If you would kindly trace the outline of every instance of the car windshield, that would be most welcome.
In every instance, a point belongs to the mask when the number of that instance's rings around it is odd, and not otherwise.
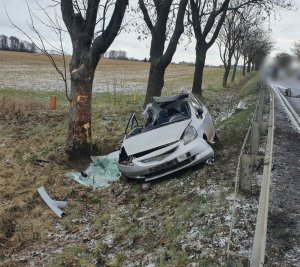
[[[143,115],[147,117],[147,121],[145,125],[146,128],[155,128],[172,123],[184,120],[190,118],[190,110],[189,105],[186,99],[179,99],[175,101],[167,101],[159,103],[154,102],[148,105]]]
[[[190,106],[187,98],[172,99],[172,98],[160,98],[147,105],[146,109],[144,110],[143,115],[146,119],[146,123],[142,126],[138,126],[133,129],[127,136],[128,137],[141,133],[145,132],[174,123],[185,120],[191,118]]]

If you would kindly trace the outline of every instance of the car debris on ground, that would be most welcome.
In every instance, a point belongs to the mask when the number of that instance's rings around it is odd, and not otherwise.
[[[79,183],[86,186],[92,187],[93,189],[109,187],[111,183],[119,180],[121,176],[119,169],[117,164],[119,156],[119,151],[115,151],[106,156],[92,157],[92,162],[88,168],[83,172],[72,172],[67,174],[67,176]]]
[[[238,112],[242,111],[243,110],[247,109],[247,107],[245,103],[245,102],[240,101],[237,106],[235,111]]]
[[[37,190],[41,197],[51,210],[60,218],[65,214],[64,211],[61,210],[61,208],[63,208],[67,207],[67,202],[65,201],[58,201],[51,199],[49,195],[47,193],[44,187],[39,187]]]

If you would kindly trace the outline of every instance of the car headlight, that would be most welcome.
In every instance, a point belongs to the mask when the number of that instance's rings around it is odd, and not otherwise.
[[[186,145],[197,138],[198,136],[197,132],[195,128],[191,126],[187,126],[187,127],[183,135],[183,138],[182,138],[184,145]]]

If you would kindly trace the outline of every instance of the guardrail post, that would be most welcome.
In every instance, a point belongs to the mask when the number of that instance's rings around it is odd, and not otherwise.
[[[268,132],[268,122],[261,122],[259,126],[259,128],[261,136],[266,136]]]
[[[264,157],[262,156],[246,154],[243,154],[241,158],[241,170],[240,175],[241,173],[240,180],[240,189],[247,192],[251,191],[252,184],[253,180],[253,171],[258,169],[259,167],[263,165]]]
[[[249,191],[251,190],[252,182],[252,162],[251,155],[247,154],[243,154],[241,158],[241,162],[240,181],[240,189],[244,191]]]
[[[255,155],[259,154],[258,153],[259,143],[260,139],[259,122],[253,122],[251,130],[250,143],[250,154]]]

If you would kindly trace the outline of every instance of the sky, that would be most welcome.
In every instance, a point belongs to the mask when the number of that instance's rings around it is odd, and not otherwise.
[[[275,48],[272,54],[279,52],[285,52],[289,53],[292,41],[300,40],[300,5],[299,0],[293,0],[296,4],[296,11],[280,11],[280,15],[278,15],[276,19],[272,18],[269,23],[272,33],[271,32],[272,37],[275,42]],[[28,18],[28,12],[25,0],[0,0],[0,35],[4,34],[9,36],[13,35],[22,40],[29,40],[23,34],[11,26],[11,24],[6,14],[5,9],[14,23],[19,26],[27,32],[30,32],[26,26]],[[134,57],[140,59],[149,58],[150,39],[145,41],[138,41],[137,38],[138,34],[132,30],[130,33],[123,31],[115,40],[109,50],[126,50],[128,57]],[[178,48],[173,58],[173,62],[178,62],[182,61],[191,62],[195,62],[195,43],[193,42],[187,47],[185,46],[186,42],[178,45]],[[207,57],[207,64],[214,65],[218,65],[222,64],[216,44],[209,49]],[[49,41],[54,40],[54,37],[50,31],[38,22],[35,22],[43,34]],[[71,44],[69,38],[65,38],[67,50],[71,54]],[[30,6],[36,7],[35,0],[27,0]],[[49,0],[39,0],[39,3],[43,6],[49,2]],[[37,10],[33,11],[41,18],[46,16]]]

